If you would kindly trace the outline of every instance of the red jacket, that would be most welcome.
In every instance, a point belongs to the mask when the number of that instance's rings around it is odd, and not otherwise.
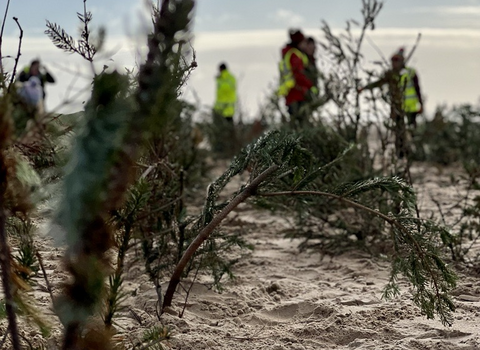
[[[290,58],[290,62],[293,75],[296,83],[294,88],[292,88],[286,97],[286,105],[288,106],[294,102],[306,101],[307,91],[313,86],[313,82],[305,75],[305,68],[302,58],[297,55],[293,53]],[[282,58],[284,58],[287,52],[292,48],[290,45],[286,45],[282,50]]]

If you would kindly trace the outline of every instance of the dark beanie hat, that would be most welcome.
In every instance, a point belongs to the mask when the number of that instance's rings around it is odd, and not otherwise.
[[[292,29],[289,32],[289,37],[290,35],[291,42],[297,44],[304,40],[305,38],[303,34],[300,30]]]
[[[391,59],[394,60],[404,60],[404,48],[402,47],[400,47],[396,53],[392,55]]]

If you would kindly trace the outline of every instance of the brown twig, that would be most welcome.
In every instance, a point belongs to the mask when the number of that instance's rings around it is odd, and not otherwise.
[[[414,45],[412,48],[412,49],[408,55],[405,59],[405,64],[410,60],[414,53],[418,45],[421,38],[421,33],[418,33],[415,44]]]
[[[17,17],[13,17],[14,20],[19,28],[20,32],[18,49],[17,54],[15,58],[15,62],[12,73],[10,83],[7,89],[8,93],[10,90],[10,88],[13,84],[15,77],[19,59],[21,55],[21,49],[23,34],[23,30],[19,22]]]
[[[367,36],[365,37],[374,50],[375,50],[380,57],[382,61],[383,64],[387,66],[389,65],[389,61],[388,60],[385,56],[381,50],[376,44],[370,37]]]
[[[44,279],[46,283],[46,286],[51,298],[52,302],[54,301],[53,293],[52,290],[45,268],[44,269],[43,259],[41,256],[39,251],[37,249],[35,253],[39,263],[41,269],[43,274]]]
[[[165,295],[162,309],[171,305],[175,291],[180,281],[183,272],[186,266],[202,243],[207,239],[214,230],[230,212],[249,197],[254,195],[259,185],[274,173],[280,167],[277,165],[272,165],[259,175],[242,191],[235,197],[230,202],[220,213],[215,216],[209,224],[202,229],[187,249],[178,263],[172,275]]]
[[[4,73],[2,61],[3,56],[2,53],[2,49],[3,37],[4,29],[8,12],[10,1],[11,0],[7,0],[7,4],[6,7],[2,24],[0,31],[0,74],[3,76]],[[2,79],[2,83],[3,85],[3,81]]]
[[[192,288],[193,288],[196,279],[197,279],[201,264],[201,261],[199,265],[198,265],[194,275],[192,281],[189,286],[189,287],[185,289],[185,293],[186,292],[184,304],[182,310],[179,314],[179,318],[182,318],[184,314],[184,312],[187,306],[187,302]],[[202,259],[203,261],[203,257],[202,255]]]

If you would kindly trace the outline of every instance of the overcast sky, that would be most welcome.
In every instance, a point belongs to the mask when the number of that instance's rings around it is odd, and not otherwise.
[[[212,105],[214,97],[214,78],[219,61],[226,61],[238,79],[241,104],[248,114],[254,114],[277,77],[277,63],[280,58],[280,49],[287,40],[287,30],[291,27],[300,27],[310,35],[322,40],[321,21],[327,21],[331,27],[342,29],[347,19],[361,20],[361,0],[198,0],[196,5],[193,46],[196,52],[198,67],[191,76],[185,96],[191,100],[195,94],[203,105]],[[376,30],[369,33],[364,46],[365,65],[380,58],[375,46],[388,58],[400,45],[410,49],[421,32],[422,39],[410,63],[417,69],[427,104],[427,114],[432,113],[438,104],[478,103],[480,92],[480,0],[387,0],[376,22]],[[16,57],[19,29],[11,17],[17,17],[24,31],[20,61],[21,67],[34,58],[40,58],[59,82],[47,87],[47,107],[51,109],[58,106],[66,97],[73,98],[78,90],[88,88],[92,69],[80,59],[56,49],[44,34],[46,20],[56,23],[75,36],[78,26],[77,12],[83,12],[83,0],[11,0],[5,27],[2,55]],[[98,66],[105,64],[121,69],[134,67],[136,62],[141,63],[140,47],[145,43],[145,33],[150,23],[145,14],[145,0],[88,0],[87,5],[93,16],[93,27],[106,26],[108,50],[99,59]],[[328,69],[322,57],[323,52],[319,49],[319,62],[321,69]],[[6,57],[3,61],[7,69],[13,65],[13,58]],[[70,109],[81,109],[81,97],[76,104],[70,104]],[[6,4],[6,0],[0,0],[2,14]]]

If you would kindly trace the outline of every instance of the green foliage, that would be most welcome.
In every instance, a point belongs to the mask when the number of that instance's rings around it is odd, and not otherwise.
[[[89,25],[93,17],[91,12],[86,10],[86,0],[84,2],[84,10],[83,14],[77,12],[77,16],[81,23],[80,30],[80,39],[77,41],[58,25],[47,20],[46,22],[47,30],[45,30],[45,34],[49,37],[54,45],[58,48],[70,53],[76,53],[88,61],[93,62],[95,54],[102,48],[105,37],[105,31],[102,27],[99,31],[97,38],[92,38]]]
[[[428,120],[418,125],[418,129],[414,134],[414,147],[415,151],[413,155],[414,159],[423,161],[427,161],[443,165],[447,165],[458,162],[462,162],[468,173],[475,172],[480,163],[480,159],[477,150],[480,145],[480,137],[479,139],[480,125],[478,118],[480,115],[480,110],[474,106],[468,105],[464,105],[448,110],[445,108],[438,108],[432,120]]]
[[[141,349],[163,350],[164,348],[161,343],[167,341],[171,338],[171,332],[168,326],[158,326],[156,325],[144,331],[143,338],[142,340],[144,344]]]
[[[5,303],[4,299],[0,299],[0,319],[3,319],[7,317],[6,309],[5,304]]]
[[[85,108],[85,124],[76,139],[63,183],[63,196],[57,218],[58,221],[66,231],[66,237],[69,247],[67,253],[67,267],[74,278],[72,282],[65,285],[65,292],[56,303],[57,312],[61,320],[66,326],[74,324],[82,326],[88,317],[96,311],[104,290],[104,279],[108,266],[103,255],[110,248],[112,239],[107,220],[110,211],[118,206],[123,194],[123,188],[128,180],[128,171],[123,170],[129,159],[126,149],[126,140],[132,115],[132,104],[126,93],[128,80],[123,76],[115,72],[109,74],[105,73],[95,77],[93,85],[92,96]],[[75,337],[74,331],[68,336]]]
[[[36,248],[34,242],[34,231],[36,228],[30,220],[26,220],[14,217],[10,217],[7,223],[7,232],[9,232],[11,236],[19,240],[18,254],[14,256],[14,257],[18,264],[17,273],[24,281],[31,282],[32,277],[36,275],[39,269],[38,260],[36,256]]]
[[[127,252],[130,247],[130,242],[133,234],[132,230],[136,223],[139,213],[145,206],[150,196],[150,189],[147,182],[141,179],[128,190],[126,202],[120,209],[113,211],[112,220],[116,228],[115,239],[116,246],[118,250],[115,272],[109,276],[108,283],[108,289],[107,296],[105,300],[105,309],[103,312],[103,318],[106,326],[111,326],[115,315],[119,311],[123,309],[122,302],[125,298],[128,295],[122,291],[123,280],[123,269]]]
[[[379,235],[390,242],[392,259],[392,277],[385,291],[385,296],[393,296],[398,289],[396,283],[398,274],[402,273],[408,278],[414,289],[413,297],[415,302],[430,319],[436,313],[444,324],[450,324],[452,320],[451,312],[454,308],[448,292],[456,286],[456,274],[442,261],[440,251],[444,244],[450,244],[454,239],[445,229],[430,222],[418,219],[415,210],[416,197],[412,187],[398,177],[375,178],[347,183],[341,182],[324,184],[320,176],[324,172],[321,166],[330,166],[336,162],[325,163],[311,156],[305,149],[299,140],[294,138],[292,134],[284,135],[277,131],[267,135],[252,146],[258,159],[251,173],[260,171],[273,162],[279,165],[279,175],[273,177],[264,185],[259,188],[258,195],[262,197],[263,205],[268,204],[271,198],[289,196],[302,196],[298,201],[305,209],[318,207],[319,203],[310,198],[320,197],[329,199],[330,213],[350,207],[358,211],[363,211],[371,217],[379,217],[385,225],[379,228]],[[365,194],[373,194],[374,198],[384,197],[388,205],[380,207],[372,205],[380,201],[365,201]],[[248,155],[243,160],[240,155],[232,164],[251,159]],[[319,211],[310,210],[309,215],[318,215]],[[340,205],[334,207],[331,203],[332,200]],[[289,200],[287,205],[291,204],[297,197]],[[301,182],[303,190],[296,189]],[[345,160],[344,153],[339,161]],[[306,239],[312,239],[311,234]]]
[[[333,66],[325,82],[327,92],[337,111],[333,113],[334,123],[337,132],[349,142],[357,142],[363,121],[361,119],[358,88],[360,83],[360,74],[362,73],[361,60],[363,56],[361,52],[364,38],[368,30],[375,30],[374,23],[383,6],[383,2],[375,0],[369,0],[367,1],[362,1],[362,7],[361,11],[362,17],[362,21],[351,20],[347,21],[345,31],[339,34],[334,33],[329,25],[324,20],[322,28],[324,39],[320,44],[325,51],[328,58]],[[359,34],[352,29],[358,26]]]
[[[318,190],[334,192],[340,190],[339,185],[344,184],[358,183],[378,176],[378,172],[373,166],[375,159],[365,146],[350,145],[332,128],[322,123],[316,125],[293,134],[287,129],[281,132],[291,133],[292,137],[297,138],[298,148],[300,152],[295,158],[296,165],[282,176],[279,180],[272,183],[272,188],[278,191],[307,190]],[[340,213],[341,203],[332,203],[329,199],[320,197],[312,198],[304,198],[300,201],[292,199],[269,199],[268,203],[262,203],[263,199],[258,199],[256,203],[270,209],[293,209],[297,216],[299,226],[307,226],[312,222],[312,218],[317,218],[324,222],[328,222],[333,226],[339,228],[346,234],[365,235],[380,231],[383,223],[362,218],[364,214]],[[389,198],[378,188],[376,191],[366,191],[362,194],[364,202],[374,207],[387,206]],[[338,246],[339,250],[343,249],[345,245],[332,242],[337,239],[331,236],[331,247]],[[362,227],[352,223],[352,215],[357,215],[359,219],[354,221],[362,223]],[[306,235],[311,238],[316,234],[307,229]],[[341,236],[338,241],[345,241],[345,236]],[[318,235],[324,234],[317,231]]]
[[[242,147],[247,144],[243,140],[247,137],[242,134],[246,131],[241,124],[234,125],[233,122],[227,121],[225,117],[212,111],[211,115],[205,117],[209,119],[201,124],[201,129],[206,138],[208,139],[211,153],[220,158],[231,158],[237,154]]]
[[[402,201],[402,205],[409,213],[413,212],[416,199],[415,193],[412,187],[408,185],[405,181],[398,177],[390,177],[376,178],[352,183],[343,183],[332,192],[338,195],[347,198],[353,198],[367,192],[376,191],[385,192],[399,195],[399,199]]]
[[[123,283],[122,271],[116,271],[113,275],[109,276],[108,281],[109,288],[107,296],[105,302],[105,308],[103,316],[104,322],[106,326],[111,326],[113,323],[113,319],[117,312],[123,309],[122,301],[123,302],[127,296],[126,292],[122,292],[121,288]]]
[[[373,252],[378,246],[392,259],[391,281],[385,286],[384,295],[389,298],[398,294],[399,274],[403,274],[414,287],[413,300],[429,318],[439,315],[442,323],[451,324],[454,307],[448,293],[455,286],[456,276],[441,257],[446,247],[454,251],[459,241],[444,228],[416,217],[414,191],[402,178],[378,176],[383,169],[375,169],[376,154],[369,148],[367,130],[361,122],[357,95],[351,89],[358,86],[360,47],[364,32],[374,28],[373,21],[381,7],[378,1],[364,1],[364,22],[360,38],[353,37],[349,22],[346,36],[336,37],[325,23],[324,31],[337,68],[327,82],[327,88],[338,110],[332,125],[314,119],[308,128],[294,132],[284,128],[267,133],[241,151],[222,175],[209,185],[201,213],[195,216],[188,211],[186,201],[199,205],[198,188],[204,174],[206,153],[197,147],[199,127],[193,123],[194,107],[179,98],[180,88],[196,64],[185,49],[193,1],[171,0],[161,9],[155,9],[153,21],[154,28],[148,42],[149,53],[138,74],[102,73],[94,78],[91,98],[80,116],[56,116],[47,123],[45,137],[22,152],[36,168],[56,179],[64,175],[61,170],[48,171],[64,162],[63,155],[70,150],[70,140],[75,136],[63,183],[63,195],[57,218],[67,234],[68,251],[65,261],[73,280],[65,284],[64,295],[54,302],[57,312],[66,327],[66,344],[83,344],[74,337],[84,337],[84,322],[103,305],[102,314],[106,327],[112,325],[126,295],[122,290],[127,254],[134,242],[140,242],[146,270],[161,300],[161,285],[195,238],[256,179],[269,170],[274,169],[248,196],[253,196],[255,203],[269,209],[295,211],[299,226],[309,226],[309,230],[298,230],[292,235],[304,238],[303,248],[313,247],[342,253],[354,241]],[[228,255],[239,248],[253,248],[243,239],[241,231],[230,232],[219,225],[204,242],[183,272],[182,278],[201,271],[211,272],[214,286],[220,289],[223,276],[234,277],[232,267],[237,260]],[[101,46],[103,35],[93,44],[88,26],[92,18],[86,8],[78,16],[83,25],[78,43],[58,25],[47,22],[47,33],[57,47],[80,55],[91,62]],[[478,130],[473,120],[479,112],[466,108],[457,110],[463,121],[451,142],[458,150],[463,149],[470,174],[478,173],[478,147],[470,145]],[[16,260],[27,272],[38,269],[30,221],[12,220],[12,233],[19,237],[20,247]],[[161,343],[171,338],[170,329],[156,325],[145,332],[141,348],[163,348]],[[223,142],[224,128],[215,120],[203,129],[214,149]],[[251,176],[230,198],[220,200],[227,185],[246,170]],[[25,136],[24,128],[36,117],[22,112],[14,120],[18,129],[17,138]],[[18,171],[17,180],[28,185],[38,178],[34,172]],[[106,252],[114,246],[117,252],[115,269],[105,282],[110,266]],[[436,151],[432,142],[421,143],[424,156],[442,152],[441,146]],[[466,213],[476,218],[480,217],[477,201]],[[19,310],[27,309],[29,315],[39,315],[18,299]],[[18,160],[9,165],[12,169],[29,170]],[[277,107],[271,111],[273,121],[280,113],[277,100],[270,102]],[[11,106],[0,105],[0,113],[9,114]],[[77,123],[83,124],[79,131],[73,132]],[[37,318],[42,330],[48,329]],[[470,233],[479,229],[472,224]],[[7,126],[1,132],[7,134]]]
[[[230,280],[235,280],[234,267],[240,258],[232,258],[228,256],[238,252],[236,248],[254,250],[253,245],[247,243],[241,234],[243,232],[235,232],[229,233],[222,229],[218,229],[214,233],[202,246],[196,253],[195,260],[188,268],[185,275],[186,276],[195,268],[210,272],[213,279],[212,285],[217,291],[222,291],[224,287],[222,281],[225,276]]]
[[[83,233],[102,211],[107,211],[109,207],[114,207],[114,203],[109,203],[109,191],[112,185],[111,181],[112,169],[121,158],[125,156],[124,144],[128,131],[131,113],[131,104],[125,94],[127,80],[117,72],[109,74],[103,74],[95,78],[91,100],[87,104],[85,110],[85,125],[83,131],[77,138],[67,170],[64,182],[64,195],[58,216],[67,233],[67,241],[71,247],[77,246],[83,238]]]
[[[441,250],[447,239],[451,241],[452,237],[443,228],[435,226],[428,222],[425,224],[406,215],[397,219],[401,226],[392,225],[395,251],[392,262],[391,278],[384,291],[384,297],[395,296],[398,289],[397,283],[398,279],[397,274],[402,273],[407,278],[415,289],[413,295],[413,300],[428,318],[433,318],[436,313],[444,325],[451,325],[453,321],[451,312],[456,309],[449,293],[456,286],[457,276],[441,257]]]
[[[461,163],[466,174],[462,178],[468,185],[467,192],[465,196],[462,217],[457,220],[458,225],[457,235],[444,244],[448,246],[453,260],[460,261],[469,259],[473,262],[478,262],[478,256],[471,256],[471,247],[480,237],[480,229],[478,223],[480,216],[480,199],[476,196],[471,197],[471,191],[479,189],[478,181],[480,172],[480,159],[478,151],[480,144],[480,125],[479,120],[480,112],[479,108],[471,105],[463,105],[449,109],[439,106],[432,120],[426,120],[418,126],[418,130],[414,133],[414,141],[415,151],[413,155],[414,159],[443,165],[453,165]]]

